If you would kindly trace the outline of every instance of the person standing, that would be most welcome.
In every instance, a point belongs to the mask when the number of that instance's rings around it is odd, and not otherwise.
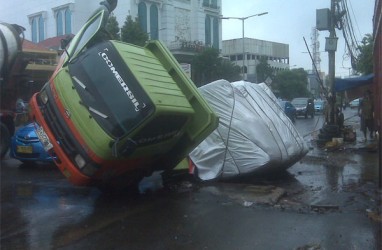
[[[367,130],[369,130],[370,135],[370,139],[373,139],[374,125],[374,107],[371,92],[370,90],[367,90],[364,96],[360,102],[359,105],[358,113],[361,118],[361,131],[363,132],[365,139],[366,142],[367,140]]]

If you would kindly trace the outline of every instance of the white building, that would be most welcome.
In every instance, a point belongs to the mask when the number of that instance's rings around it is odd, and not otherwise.
[[[221,50],[221,21],[218,16],[221,16],[221,0],[119,0],[117,7],[113,13],[116,17],[121,28],[129,14],[135,21],[136,17],[144,31],[146,31],[151,39],[158,39],[166,44],[177,58],[181,57],[185,61],[190,61],[190,57],[199,52],[202,47],[212,47]],[[38,0],[34,1],[16,0],[0,0],[0,4],[2,11],[0,18],[0,22],[16,23],[26,28],[25,38],[36,43],[40,42],[46,39],[67,34],[76,34],[89,17],[98,7],[101,0]]]
[[[244,38],[244,48],[243,45],[243,39],[242,38],[238,39],[227,40],[223,41],[222,51],[222,55],[230,59],[230,61],[241,67],[243,69],[244,65],[244,79],[245,79],[251,82],[257,82],[257,76],[256,67],[259,63],[261,57],[265,57],[268,63],[275,71],[289,69],[289,45],[287,44],[261,40],[249,38]]]
[[[221,5],[221,0],[119,0],[117,7],[113,12],[116,17],[120,27],[124,25],[127,15],[138,20],[143,30],[147,32],[151,39],[158,39],[164,42],[180,63],[190,63],[194,55],[207,47],[218,48],[224,57],[228,57],[239,66],[243,66],[243,52],[242,39],[235,39],[222,42],[222,21],[218,18],[222,16]],[[0,0],[1,11],[0,22],[16,23],[26,28],[25,38],[37,43],[47,39],[68,34],[76,34],[89,17],[98,7],[101,0],[36,0],[32,1],[18,0]],[[244,38],[245,43],[244,50],[246,57],[244,64],[247,71],[246,79],[256,81],[256,67],[260,56],[266,56],[270,65],[277,69],[288,68],[289,60],[289,45],[248,38]]]

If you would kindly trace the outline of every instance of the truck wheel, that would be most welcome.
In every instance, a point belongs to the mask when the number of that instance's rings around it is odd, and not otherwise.
[[[0,147],[1,155],[1,159],[3,158],[9,149],[10,145],[11,138],[10,133],[8,130],[8,129],[4,124],[0,123],[0,137],[1,143]]]

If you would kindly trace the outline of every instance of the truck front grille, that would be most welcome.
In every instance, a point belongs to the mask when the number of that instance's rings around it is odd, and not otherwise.
[[[74,157],[78,154],[81,149],[80,145],[76,141],[59,112],[57,108],[54,105],[53,96],[49,86],[45,86],[45,90],[50,100],[45,104],[39,103],[40,107],[46,123],[55,136],[57,141],[62,149],[72,162],[74,163]]]

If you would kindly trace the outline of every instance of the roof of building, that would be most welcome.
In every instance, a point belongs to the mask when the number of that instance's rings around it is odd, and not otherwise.
[[[23,50],[27,50],[44,51],[48,51],[50,50],[45,47],[41,45],[34,43],[33,42],[26,39],[23,40],[22,48]]]
[[[69,35],[63,35],[50,38],[47,39],[38,43],[39,45],[44,46],[44,47],[49,49],[60,50],[61,48],[61,41],[62,39],[71,38],[75,35],[71,34]]]

